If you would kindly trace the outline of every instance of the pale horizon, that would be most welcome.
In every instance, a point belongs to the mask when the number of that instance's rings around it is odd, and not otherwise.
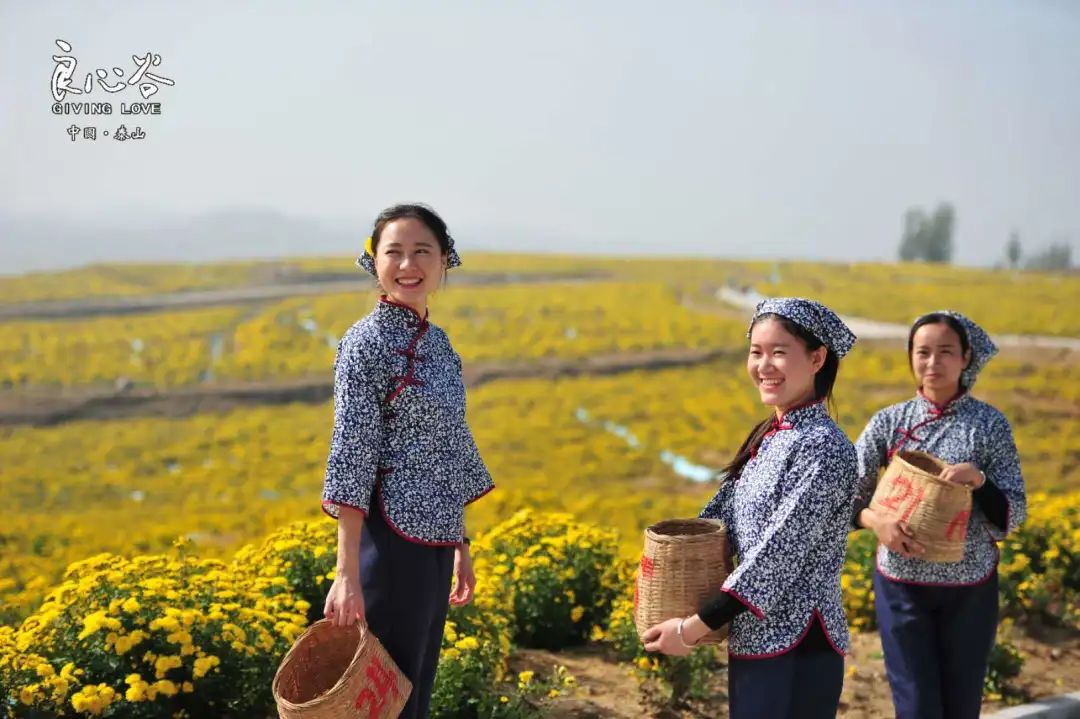
[[[4,274],[112,261],[198,261],[353,252],[377,210],[399,201],[425,201],[441,212],[464,247],[490,251],[872,261],[895,260],[905,210],[950,202],[957,211],[955,262],[988,267],[1002,260],[1010,231],[1018,231],[1028,253],[1080,236],[1080,6],[1062,2],[927,5],[826,2],[803,8],[772,2],[746,8],[693,1],[663,9],[636,3],[500,5],[286,3],[269,1],[242,5],[72,2],[0,4],[0,156],[0,247]],[[53,115],[48,85],[59,38],[71,45],[79,79],[96,68],[134,68],[131,54],[160,53],[159,74],[174,81],[147,100],[161,103],[161,115],[119,117],[119,104],[144,101],[133,87],[113,97],[97,86],[84,100],[114,104],[111,117]],[[176,227],[234,208],[295,224],[265,248],[229,232],[186,244]],[[68,138],[72,122],[85,126],[140,125],[147,133],[138,143]],[[147,229],[140,237],[110,238],[133,228]]]

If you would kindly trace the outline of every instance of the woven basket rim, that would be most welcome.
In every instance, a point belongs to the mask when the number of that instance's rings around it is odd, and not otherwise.
[[[337,627],[330,619],[320,619],[311,625],[296,641],[284,657],[274,677],[272,684],[272,693],[275,700],[280,706],[288,710],[297,711],[313,708],[343,691],[350,676],[350,670],[355,666],[361,655],[370,632],[365,624],[357,622],[344,629],[344,631],[353,630],[359,632],[359,640],[356,645],[356,649],[351,660],[334,685],[327,691],[305,702],[297,704],[281,697],[279,692],[280,678],[283,672],[293,659],[295,654],[307,638],[331,626],[335,630],[343,628]]]
[[[969,493],[973,491],[971,487],[944,480],[938,476],[930,473],[907,460],[906,457],[913,456],[930,460],[934,464],[943,468],[948,463],[929,453],[916,450],[899,450],[894,456],[892,461],[901,462],[908,470],[929,481],[945,487],[964,491]]]
[[[660,543],[676,543],[713,542],[718,535],[726,536],[726,529],[720,520],[696,518],[662,520],[647,527],[645,534],[649,541]],[[704,531],[688,534],[670,534],[661,532],[661,528],[668,526],[695,526],[699,527]]]

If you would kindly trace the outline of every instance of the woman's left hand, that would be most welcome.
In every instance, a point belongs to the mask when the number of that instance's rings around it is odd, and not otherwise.
[[[475,591],[476,581],[468,545],[462,544],[455,549],[454,569],[453,573],[454,579],[454,585],[449,600],[451,605],[460,606],[467,605],[472,599]]]
[[[692,652],[692,647],[686,645],[678,635],[679,618],[673,618],[660,623],[648,629],[642,637],[645,650],[649,652],[658,652],[671,656],[687,656]]]
[[[973,489],[977,489],[981,487],[985,481],[985,477],[981,471],[972,463],[964,463],[960,464],[947,466],[941,473],[940,478],[947,481]]]

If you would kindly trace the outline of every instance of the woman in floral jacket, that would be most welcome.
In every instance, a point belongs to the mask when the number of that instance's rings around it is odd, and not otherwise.
[[[427,320],[427,297],[440,286],[446,270],[461,263],[443,219],[423,205],[399,205],[380,213],[359,264],[376,277],[384,293],[371,313],[352,326],[340,341],[335,366],[335,417],[323,493],[322,509],[338,520],[337,574],[326,599],[325,616],[340,625],[365,621],[414,687],[401,718],[426,717],[449,603],[464,604],[470,601],[475,584],[464,523],[464,507],[494,488],[466,422],[461,361],[442,330]]]
[[[840,360],[852,347],[856,338],[837,315],[819,303],[798,298],[764,300],[757,308],[750,327],[747,369],[763,403],[775,409],[772,415],[755,427],[723,474],[722,485],[701,516],[723,520],[739,564],[724,583],[721,593],[691,617],[670,619],[650,629],[644,636],[647,650],[685,656],[703,635],[730,622],[729,651],[729,712],[732,718],[835,717],[843,681],[843,653],[848,645],[848,627],[841,600],[840,578],[856,484],[856,450],[825,409],[838,373]]]
[[[855,511],[855,525],[873,530],[879,541],[874,581],[876,611],[895,708],[899,719],[962,719],[978,717],[986,668],[996,632],[998,603],[996,542],[1018,527],[1026,515],[1026,495],[1016,446],[1008,419],[998,410],[969,394],[978,374],[998,350],[987,334],[970,319],[953,311],[939,311],[918,318],[909,332],[908,357],[918,388],[917,396],[875,413],[856,443],[859,461],[860,489]],[[923,547],[904,522],[879,516],[870,506],[880,472],[900,449],[925,451],[949,464],[941,477],[973,489],[973,510],[966,518],[965,552],[959,563],[929,562],[920,557]]]

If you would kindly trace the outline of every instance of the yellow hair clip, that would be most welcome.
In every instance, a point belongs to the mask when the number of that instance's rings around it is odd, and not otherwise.
[[[364,250],[366,254],[374,256],[373,243],[373,238],[370,236],[366,238],[364,246]]]

